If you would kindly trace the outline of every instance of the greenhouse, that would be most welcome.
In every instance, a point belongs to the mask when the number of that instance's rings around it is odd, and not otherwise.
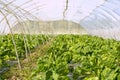
[[[120,0],[0,0],[0,80],[120,80]]]

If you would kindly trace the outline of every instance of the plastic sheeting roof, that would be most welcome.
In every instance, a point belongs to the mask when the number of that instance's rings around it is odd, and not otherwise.
[[[120,5],[120,0],[69,0],[68,9],[66,12],[66,16],[65,18],[66,20],[70,20],[75,22],[83,26],[89,33],[89,34],[94,35],[103,36],[101,37],[110,38],[118,39],[120,40]],[[45,20],[58,20],[63,19],[63,14],[62,14],[65,8],[65,4],[66,0],[13,0],[13,3],[12,0],[3,0],[6,4],[12,2],[9,6],[13,11],[16,7],[11,6],[14,4],[15,6],[19,6],[23,9],[30,12],[32,14],[36,16],[40,19]],[[31,19],[28,15],[29,14],[25,14],[25,11],[21,12],[20,13],[20,9],[16,9],[15,12],[20,16],[18,17],[22,18],[21,20],[25,19],[27,15],[27,19],[28,19],[28,16]],[[6,26],[6,24],[4,24],[4,20],[2,23],[1,21],[0,27],[1,30],[7,30],[5,31],[6,33],[8,29],[6,28],[8,27],[1,27],[2,26]],[[15,21],[13,17],[12,20],[11,17],[9,18],[10,20],[11,18],[10,23],[15,23]],[[1,4],[0,7],[1,8],[2,8]],[[1,20],[3,19],[1,16]],[[24,14],[21,14],[22,13]]]
[[[80,24],[81,24],[85,27],[83,28],[86,28],[90,34],[95,35],[101,36],[103,37],[110,38],[119,39],[120,41],[120,0],[107,0],[104,4],[95,9],[91,14],[92,15],[90,15],[81,21]]]

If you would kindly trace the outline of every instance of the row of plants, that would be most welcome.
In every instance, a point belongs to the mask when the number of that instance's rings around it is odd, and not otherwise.
[[[0,35],[0,68],[7,66],[9,66],[8,63],[10,61],[15,61],[16,59],[16,51],[19,57],[19,58],[23,58],[28,57],[26,56],[30,54],[28,53],[32,53],[30,52],[35,50],[35,48],[36,48],[45,42],[48,41],[49,37],[50,36],[44,35],[33,35],[25,34],[27,35],[23,34],[15,34],[13,35],[10,34],[6,35]]]
[[[46,55],[43,56],[38,59],[37,66],[33,71],[30,77],[30,80],[119,80],[120,78],[120,41],[118,41],[111,39],[105,39],[94,36],[82,35],[58,35],[51,44],[50,47],[47,52]]]

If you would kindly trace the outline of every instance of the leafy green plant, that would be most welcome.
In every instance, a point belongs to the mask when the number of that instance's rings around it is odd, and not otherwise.
[[[68,80],[72,78],[74,80],[80,79],[85,80],[118,80],[120,75],[120,60],[118,55],[120,55],[119,47],[120,43],[119,41],[117,41],[110,39],[103,39],[95,36],[91,36],[83,35],[82,36],[76,35],[58,35],[53,42],[50,47],[45,57],[41,57],[38,59],[38,63],[37,67],[33,72],[31,76],[33,78],[37,78],[35,77],[39,78],[35,80],[40,80],[38,79],[45,80]],[[67,75],[71,74],[71,77]],[[44,78],[42,79],[40,78]]]
[[[19,57],[20,58],[25,58],[26,56],[25,52],[26,53],[28,53],[29,55],[30,51],[34,51],[34,49],[40,45],[41,45],[45,42],[49,40],[48,36],[49,37],[50,36],[44,35],[31,35],[27,34],[29,35],[25,34],[27,35],[23,34],[15,34],[13,35],[14,39],[15,43],[16,41],[16,46]],[[14,47],[11,36],[10,34],[6,35],[1,35],[0,38],[0,67],[8,66],[7,63],[7,62],[12,60],[16,60],[16,56]]]

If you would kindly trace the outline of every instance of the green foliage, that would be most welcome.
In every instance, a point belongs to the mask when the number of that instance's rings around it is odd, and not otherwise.
[[[43,35],[31,35],[19,34],[15,34],[13,35],[17,50],[19,57],[20,58],[25,58],[25,53],[30,53],[30,51],[34,51],[35,48],[42,44],[49,39],[49,36]],[[15,47],[13,44],[12,37],[13,36],[9,34],[7,35],[1,35],[0,38],[0,68],[6,66],[7,66],[7,62],[11,60],[16,60]]]
[[[60,36],[56,36],[55,40],[54,40],[49,49],[47,54],[43,57],[40,57],[38,60],[37,68],[33,71],[31,76],[33,80],[35,79],[38,80],[70,80],[70,77],[67,75],[71,74],[72,79],[75,80],[79,79],[88,80],[119,80],[120,78],[120,42],[110,39],[104,39],[94,36],[89,36],[85,35],[81,36],[77,35],[58,35]]]

